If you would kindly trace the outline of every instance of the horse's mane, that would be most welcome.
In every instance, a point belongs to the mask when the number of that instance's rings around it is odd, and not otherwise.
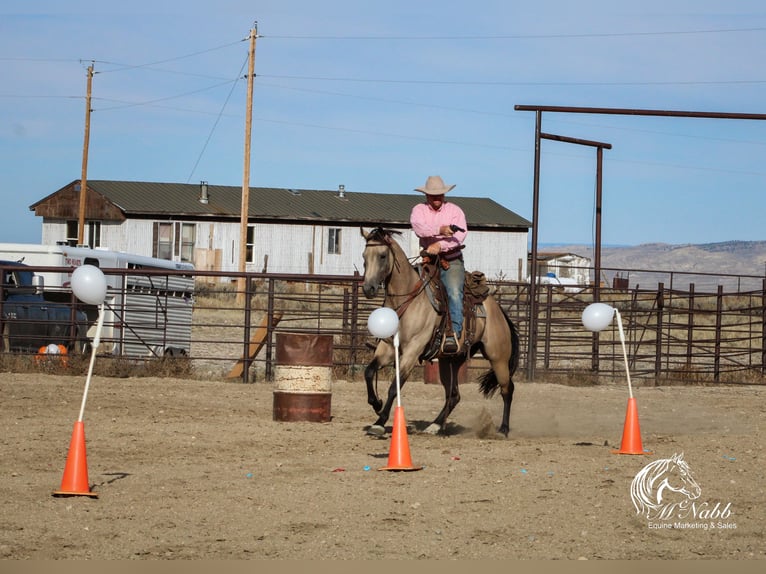
[[[387,229],[381,226],[377,226],[370,231],[367,237],[368,242],[370,240],[385,242],[388,243],[392,239],[394,234],[399,235],[403,233],[400,231],[391,229]]]

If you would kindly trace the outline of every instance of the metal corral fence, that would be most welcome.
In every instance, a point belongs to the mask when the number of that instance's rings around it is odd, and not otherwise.
[[[712,290],[709,275],[704,290],[691,281],[682,288],[684,274],[672,273],[672,288],[660,280],[655,286],[600,286],[596,293],[593,286],[538,286],[537,317],[530,317],[529,284],[489,280],[492,291],[520,332],[520,366],[515,380],[530,378],[572,384],[584,384],[625,379],[623,353],[616,322],[598,335],[584,330],[581,321],[583,309],[597,298],[621,311],[631,379],[641,384],[714,383],[765,384],[766,282],[763,277],[722,276]],[[359,275],[331,276],[250,273],[242,275],[193,270],[195,290],[188,302],[192,310],[188,350],[172,346],[170,352],[159,353],[163,341],[151,341],[145,353],[129,355],[99,352],[100,371],[124,376],[126,369],[145,369],[156,374],[150,365],[173,363],[183,365],[184,373],[195,378],[226,379],[245,382],[272,381],[275,365],[275,339],[277,333],[318,333],[333,336],[334,376],[348,380],[361,380],[376,341],[367,331],[367,317],[382,304],[382,296],[369,301],[362,293]],[[168,320],[168,292],[158,291],[149,305],[151,313],[140,313],[141,321],[154,321],[158,333],[168,332],[159,323]],[[105,323],[105,331],[112,333],[141,332],[140,325],[120,324],[118,330]],[[469,363],[469,379],[488,365],[477,357]],[[102,338],[99,350],[120,348],[109,336]],[[148,277],[177,274],[173,272],[145,271]],[[131,313],[117,311],[111,315],[127,320]],[[56,294],[59,301],[69,300],[64,292]],[[183,331],[184,326],[175,325],[169,332]],[[537,332],[536,341],[529,341],[529,332]],[[412,376],[423,379],[422,368]],[[617,277],[631,272],[617,269]],[[3,346],[3,360],[11,353]],[[107,274],[126,271],[103,270]],[[186,315],[175,313],[174,320]]]

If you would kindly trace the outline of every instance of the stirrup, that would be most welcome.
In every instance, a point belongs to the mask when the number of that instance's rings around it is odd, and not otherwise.
[[[441,353],[448,355],[453,355],[460,354],[464,347],[464,343],[465,329],[463,329],[460,337],[455,336],[454,331],[449,331],[443,338],[440,347]],[[446,344],[448,339],[452,339],[455,343],[455,347],[454,350],[447,348]]]
[[[442,353],[447,354],[455,354],[459,351],[460,347],[457,340],[454,336],[450,335],[445,338],[442,344]]]

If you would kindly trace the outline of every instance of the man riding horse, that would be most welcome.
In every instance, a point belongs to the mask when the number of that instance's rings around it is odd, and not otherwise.
[[[429,176],[424,186],[414,189],[425,194],[425,202],[417,205],[411,211],[410,221],[413,231],[419,238],[424,257],[432,256],[439,259],[441,280],[447,295],[451,331],[446,336],[442,352],[449,354],[457,353],[463,346],[463,303],[465,271],[462,251],[467,233],[466,218],[461,208],[455,204],[445,200],[445,194],[453,189],[456,185],[446,185],[440,176]]]
[[[424,360],[438,357],[440,380],[445,392],[445,401],[442,410],[424,432],[429,433],[444,432],[447,418],[460,400],[458,385],[458,372],[468,358],[479,352],[490,364],[490,369],[478,378],[479,389],[488,398],[499,389],[503,399],[503,416],[498,432],[508,437],[510,413],[514,390],[513,375],[518,367],[519,355],[519,339],[516,327],[491,293],[477,288],[472,281],[467,298],[473,306],[472,314],[467,316],[463,331],[465,351],[449,354],[441,353],[431,347],[443,322],[443,316],[433,297],[435,276],[421,276],[421,270],[412,265],[410,259],[394,237],[398,232],[378,227],[367,233],[361,230],[365,240],[362,292],[369,299],[375,298],[382,285],[385,290],[384,306],[396,310],[399,320],[397,336],[400,340],[399,376],[391,382],[385,402],[378,397],[374,383],[378,370],[395,362],[394,347],[390,340],[379,340],[373,357],[364,372],[369,403],[379,417],[369,428],[368,434],[380,436],[386,432],[385,425],[400,387],[404,385],[416,365]]]

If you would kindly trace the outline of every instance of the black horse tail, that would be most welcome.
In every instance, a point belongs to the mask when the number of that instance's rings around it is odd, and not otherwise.
[[[509,373],[511,385],[513,376],[518,368],[520,357],[520,345],[518,331],[515,325],[504,310],[502,311],[510,330],[511,338],[511,355],[509,359]],[[488,398],[492,397],[498,388],[499,384],[494,370],[490,370],[479,377],[479,388],[481,393]]]

